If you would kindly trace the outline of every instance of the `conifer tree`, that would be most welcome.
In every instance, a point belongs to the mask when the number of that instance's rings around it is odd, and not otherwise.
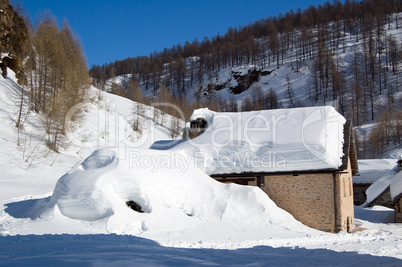
[[[61,29],[58,28],[56,21],[49,13],[46,13],[44,19],[38,23],[37,28],[33,30],[30,35],[32,47],[30,58],[32,62],[30,70],[28,70],[29,84],[31,88],[30,100],[32,109],[37,112],[43,114],[44,122],[48,137],[46,141],[50,149],[58,150],[59,142],[62,135],[66,133],[66,116],[69,111],[79,104],[87,101],[86,94],[90,81],[87,68],[87,64],[79,41],[74,35],[67,22],[65,21]],[[80,118],[79,114],[75,114],[74,118]],[[80,109],[76,109],[75,112],[80,112]]]

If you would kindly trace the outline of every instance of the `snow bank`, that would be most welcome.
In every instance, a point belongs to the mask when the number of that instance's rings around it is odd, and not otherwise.
[[[204,109],[195,110],[190,120],[202,118],[207,122],[207,128],[204,133],[193,139],[178,144],[174,146],[158,143],[152,146],[153,149],[170,149],[197,158],[198,166],[210,174],[253,172],[264,172],[301,171],[323,169],[337,169],[342,165],[343,149],[343,135],[344,125],[346,121],[332,106],[321,107],[269,110],[235,113],[219,113]]]
[[[229,228],[240,229],[264,227],[266,231],[271,229],[275,233],[278,229],[296,231],[311,230],[295,220],[291,215],[276,206],[263,191],[256,187],[241,186],[234,184],[223,184],[216,181],[194,166],[194,160],[172,152],[127,148],[125,155],[117,153],[122,150],[107,148],[96,151],[79,166],[59,179],[56,185],[52,196],[44,211],[40,216],[43,220],[63,216],[74,219],[88,221],[94,221],[107,218],[107,232],[122,234],[146,234],[153,235],[157,232],[164,233],[175,231],[187,232],[186,229],[192,231],[190,236],[196,232],[199,236],[203,235],[201,229],[212,230]],[[143,213],[132,210],[125,203],[129,201],[133,201],[139,205]],[[213,228],[207,226],[212,225],[221,225]]]
[[[46,210],[40,217],[48,217],[54,214],[54,209],[57,207],[63,215],[73,219],[92,221],[101,219],[113,215],[113,210],[111,205],[103,191],[104,178],[104,174],[116,168],[118,164],[118,160],[116,156],[116,152],[111,150],[104,149],[96,151],[90,156],[75,170],[65,175],[58,180],[54,191]]]

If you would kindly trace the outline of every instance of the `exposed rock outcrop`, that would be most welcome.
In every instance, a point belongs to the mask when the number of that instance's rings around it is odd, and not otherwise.
[[[235,72],[233,74],[234,79],[236,80],[238,85],[234,87],[231,87],[230,90],[233,94],[239,94],[247,90],[253,83],[258,81],[260,77],[261,73],[261,71],[254,69],[250,69],[247,74],[241,75],[241,73]]]
[[[252,84],[259,81],[262,76],[270,75],[274,70],[270,71],[262,71],[255,68],[250,68],[247,73],[240,71],[231,71],[231,75],[230,80],[222,84],[214,84],[212,83],[208,84],[207,92],[204,93],[204,95],[208,95],[212,90],[218,91],[223,89],[228,88],[231,93],[235,95],[240,94],[245,91],[249,89]],[[235,86],[233,82],[230,81],[235,81]]]
[[[22,60],[26,55],[28,43],[28,31],[24,21],[13,8],[10,4],[8,0],[0,0],[0,67],[4,78],[7,74],[7,67],[11,69],[15,72],[20,83],[24,83],[25,79],[23,71]]]

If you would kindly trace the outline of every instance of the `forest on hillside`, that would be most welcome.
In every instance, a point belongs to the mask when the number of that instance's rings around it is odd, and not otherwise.
[[[73,119],[78,124],[83,112],[77,107],[81,104],[88,102],[87,91],[91,83],[86,60],[80,42],[66,21],[59,27],[55,18],[48,12],[36,22],[35,27],[28,17],[24,17],[22,7],[16,4],[12,6],[8,0],[0,0],[1,15],[0,20],[0,60],[1,74],[7,78],[8,68],[14,71],[21,87],[18,106],[19,110],[16,120],[16,126],[18,130],[18,146],[21,142],[19,133],[24,130],[24,125],[30,111],[39,114],[47,134],[45,142],[49,148],[56,151],[59,149],[60,141],[67,131],[66,118],[68,113],[74,110]]]
[[[130,79],[119,85],[112,83],[112,92],[138,101],[138,87],[155,101],[167,101],[180,107],[188,117],[194,108],[205,106],[218,111],[254,110],[309,105],[334,105],[340,113],[352,121],[355,126],[378,122],[371,136],[365,137],[360,143],[366,147],[360,150],[360,157],[374,157],[392,147],[401,145],[401,122],[402,114],[399,96],[401,85],[402,41],[388,32],[400,29],[402,6],[402,2],[398,0],[388,0],[340,1],[336,0],[316,7],[312,6],[304,10],[300,9],[257,21],[246,26],[229,28],[225,34],[181,44],[155,52],[147,56],[128,58],[99,66],[95,65],[90,68],[90,74],[95,85],[105,89],[107,81],[121,75],[127,75]],[[244,66],[251,66],[249,72],[251,78],[254,71],[260,76],[272,70],[291,66],[292,72],[299,72],[307,63],[310,68],[309,88],[304,89],[309,96],[308,103],[296,100],[290,79],[286,74],[285,81],[287,94],[279,96],[274,87],[268,90],[253,86],[250,94],[242,99],[241,108],[232,97],[221,99],[215,94],[226,85],[219,82],[218,77],[223,70]],[[340,54],[345,52],[349,43],[359,44],[354,49],[350,66],[346,68],[340,59]],[[239,94],[252,87],[246,87],[241,90],[231,90],[232,95]],[[279,103],[284,96],[289,104],[284,106]]]
[[[366,63],[364,77],[360,77],[356,70],[356,82],[361,86],[368,84],[370,79],[376,83],[380,94],[385,86],[385,82],[381,76],[383,67],[390,69],[395,73],[399,71],[398,64],[401,60],[400,52],[402,46],[391,36],[386,36],[383,29],[386,24],[390,29],[392,15],[402,11],[402,2],[397,0],[368,0],[359,2],[346,0],[344,4],[336,0],[332,4],[328,2],[317,7],[311,6],[304,10],[290,11],[285,14],[267,18],[243,27],[230,28],[223,36],[218,35],[211,39],[205,38],[201,41],[196,40],[168,48],[164,48],[160,53],[156,51],[150,55],[124,59],[100,66],[95,65],[90,68],[90,74],[96,85],[103,86],[106,81],[118,75],[131,74],[134,79],[143,84],[146,91],[151,90],[156,95],[161,85],[167,87],[178,98],[183,97],[196,80],[205,73],[212,75],[223,69],[244,65],[253,65],[263,69],[268,66],[281,66],[289,55],[293,58],[292,67],[298,72],[302,61],[313,59],[316,67],[317,83],[316,87],[321,92],[332,86],[333,91],[342,91],[335,87],[340,87],[339,69],[334,60],[334,52],[340,47],[345,46],[345,40],[347,36],[364,42],[364,58],[356,58],[356,64]],[[399,28],[400,19],[397,14],[393,23],[392,27]]]
[[[66,22],[60,28],[51,14],[46,14],[33,26],[28,18],[22,18],[21,12],[14,12],[7,0],[0,0],[3,15],[1,20],[0,51],[5,57],[0,58],[2,70],[11,67],[16,73],[25,89],[21,96],[21,109],[16,125],[19,129],[23,129],[24,117],[23,102],[27,102],[30,110],[41,115],[48,134],[47,143],[51,149],[57,150],[60,139],[66,131],[65,119],[68,112],[79,104],[87,102],[86,89],[90,83],[89,74],[95,86],[138,102],[149,104],[186,121],[195,108],[206,107],[218,111],[241,111],[323,105],[332,105],[356,126],[360,158],[375,158],[402,144],[402,96],[401,92],[402,36],[401,30],[402,2],[397,0],[332,1],[315,7],[289,12],[257,21],[248,25],[230,28],[225,34],[181,44],[155,52],[150,55],[124,59],[100,66],[92,66],[88,71],[80,43]],[[274,77],[281,82],[269,82],[267,77]],[[77,109],[77,124],[82,113]],[[295,79],[303,79],[296,88]],[[230,75],[230,80],[221,78]],[[237,87],[231,87],[233,80]],[[10,46],[8,40],[14,40]],[[262,84],[259,79],[266,79]]]

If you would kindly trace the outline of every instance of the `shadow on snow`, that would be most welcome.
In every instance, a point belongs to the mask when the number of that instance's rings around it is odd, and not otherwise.
[[[398,259],[389,257],[378,257],[370,255],[363,255],[352,252],[335,252],[330,250],[320,249],[310,250],[302,248],[274,248],[266,246],[260,246],[251,248],[234,250],[181,248],[163,247],[153,241],[133,236],[123,236],[111,234],[109,235],[42,235],[8,236],[0,237],[0,266],[101,266],[230,266],[341,266],[402,266],[402,261]]]
[[[402,266],[402,260],[390,257],[381,257],[359,254],[355,252],[337,252],[325,249],[283,248],[274,248],[266,246],[259,246],[251,248],[234,250],[218,249],[197,249],[164,247],[153,241],[138,237],[112,234],[108,235],[68,235],[41,235],[7,236],[0,237],[0,266],[82,266],[124,266],[128,265],[157,266],[281,266],[368,266]],[[6,204],[6,212],[16,218],[25,218],[36,219],[46,206],[51,197],[27,200]]]
[[[11,216],[15,218],[29,218],[33,220],[38,218],[38,217],[44,210],[51,197],[45,197],[47,198],[35,199],[25,200],[6,204],[5,212],[6,212]]]

